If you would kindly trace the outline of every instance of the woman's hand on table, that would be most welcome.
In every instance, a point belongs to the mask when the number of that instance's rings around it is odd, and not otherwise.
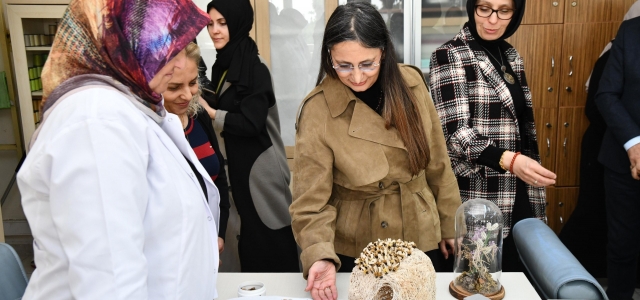
[[[206,111],[209,115],[212,120],[214,120],[215,119],[216,111],[215,109],[211,108],[205,99],[203,99],[200,95],[199,99],[199,103]]]
[[[308,284],[304,291],[310,292],[313,299],[316,300],[333,300],[337,299],[336,274],[336,269],[333,262],[325,260],[319,260],[314,263],[309,270],[308,279],[307,278]]]
[[[511,169],[515,175],[526,183],[533,186],[540,187],[545,187],[556,183],[556,174],[545,168],[536,161],[524,155],[520,154],[513,160],[515,153],[507,150],[503,156],[503,164]],[[513,167],[511,165],[513,161]]]
[[[450,254],[453,255],[454,243],[454,239],[442,239],[440,243],[439,242],[440,249],[443,254],[445,259],[449,259],[448,258]]]

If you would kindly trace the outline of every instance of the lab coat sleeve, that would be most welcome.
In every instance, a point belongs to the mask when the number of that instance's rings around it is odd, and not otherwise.
[[[147,299],[147,264],[144,253],[144,217],[149,195],[147,179],[148,150],[144,128],[129,128],[116,118],[103,118],[97,117],[80,121],[64,129],[47,146],[44,171],[49,173],[50,207],[55,229],[69,262],[68,273],[73,299]]]

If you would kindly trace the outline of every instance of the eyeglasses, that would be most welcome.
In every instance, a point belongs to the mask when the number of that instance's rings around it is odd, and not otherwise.
[[[478,5],[475,7],[475,11],[478,16],[484,18],[488,18],[495,12],[498,18],[498,19],[505,20],[509,20],[513,17],[514,13],[514,9],[508,9],[504,8],[497,10],[495,10],[490,7],[482,5]]]
[[[372,62],[365,62],[358,64],[358,69],[362,72],[369,72],[374,71],[379,65],[380,67],[380,63]],[[337,72],[344,73],[348,73],[352,72],[355,67],[351,64],[336,64],[338,65],[333,65],[333,67]]]

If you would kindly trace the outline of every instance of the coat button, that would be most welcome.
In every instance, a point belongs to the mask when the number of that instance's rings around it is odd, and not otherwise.
[[[210,216],[207,217],[208,221],[212,221],[212,217]]]
[[[378,186],[380,189],[384,189],[384,184],[381,182],[380,181]]]
[[[194,173],[189,173],[189,176],[193,178],[195,176]]]
[[[388,227],[388,223],[386,221],[382,221],[381,226],[383,228],[387,228]]]

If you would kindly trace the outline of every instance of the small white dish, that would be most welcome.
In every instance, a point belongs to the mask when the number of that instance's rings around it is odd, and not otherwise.
[[[242,282],[238,287],[238,297],[249,297],[262,296],[266,296],[266,289],[265,284],[259,281],[245,281],[247,282]]]

